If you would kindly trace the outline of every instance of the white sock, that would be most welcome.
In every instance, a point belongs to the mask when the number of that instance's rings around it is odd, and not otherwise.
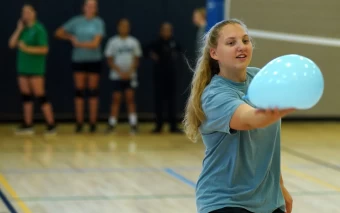
[[[115,117],[112,116],[110,117],[108,123],[109,121],[109,125],[113,126],[117,124],[117,121]]]
[[[134,126],[137,125],[137,114],[135,113],[130,113],[129,116],[129,121],[130,125]]]

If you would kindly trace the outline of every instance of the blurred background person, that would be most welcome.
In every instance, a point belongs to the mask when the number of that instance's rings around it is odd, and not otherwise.
[[[80,132],[83,130],[84,116],[84,97],[86,92],[86,88],[88,88],[89,103],[89,112],[90,132],[95,132],[97,119],[99,100],[98,101],[99,91],[98,86],[100,78],[100,73],[102,69],[102,55],[101,44],[102,40],[105,35],[105,22],[97,15],[98,7],[97,0],[86,0],[83,7],[83,14],[74,17],[69,20],[61,27],[56,30],[56,37],[62,39],[70,41],[73,45],[72,64],[72,68],[74,72],[75,92],[75,101],[76,127],[76,132]]]
[[[52,106],[46,97],[45,86],[46,60],[46,56],[49,50],[48,43],[48,34],[43,24],[37,20],[37,16],[36,11],[33,6],[29,4],[25,4],[22,9],[22,17],[18,20],[16,29],[9,39],[9,47],[13,49],[17,47],[17,61],[18,83],[23,105],[23,109],[24,119],[23,124],[21,124],[15,132],[19,134],[23,133],[32,134],[34,133],[33,128],[33,96],[37,99],[47,123],[47,129],[46,133],[55,133],[55,124]]]
[[[164,123],[163,114],[165,105],[167,106],[168,116],[168,121],[170,125],[170,131],[173,133],[181,133],[182,131],[177,127],[176,110],[177,103],[176,98],[176,87],[177,85],[176,64],[178,60],[181,49],[179,43],[174,39],[173,34],[173,26],[169,23],[162,23],[160,31],[160,35],[158,39],[152,42],[150,46],[147,51],[154,63],[153,76],[155,117],[156,115],[155,127],[152,132],[155,133],[159,133],[162,131],[163,123]]]
[[[113,36],[107,43],[105,50],[105,55],[107,58],[107,62],[110,69],[110,73],[109,77],[112,82],[113,92],[112,97],[111,112],[108,121],[108,126],[107,133],[112,132],[118,123],[119,112],[123,93],[124,92],[127,109],[129,122],[131,129],[131,133],[137,133],[137,117],[135,99],[135,90],[138,84],[137,77],[137,70],[139,63],[139,59],[142,55],[141,45],[137,39],[130,35],[130,24],[129,20],[124,18],[120,20],[117,27],[119,35]]]
[[[202,7],[203,8],[198,8],[194,10],[193,15],[193,21],[194,25],[198,28],[197,31],[196,36],[195,53],[197,56],[203,44],[203,38],[205,34],[206,30],[207,23],[206,16],[206,9]]]

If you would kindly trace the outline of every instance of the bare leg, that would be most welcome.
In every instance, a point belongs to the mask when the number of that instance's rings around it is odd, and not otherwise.
[[[98,109],[99,102],[98,97],[99,94],[98,89],[99,78],[100,78],[99,74],[95,73],[91,73],[89,74],[88,87],[90,91],[89,104],[89,113],[90,123],[94,125],[97,121]]]
[[[37,98],[41,105],[41,109],[44,115],[47,124],[51,126],[55,124],[53,109],[51,103],[47,101],[46,97],[45,88],[45,80],[43,77],[37,76],[35,77],[31,77],[30,80],[30,84],[33,91],[34,96]]]
[[[84,122],[84,92],[86,83],[86,79],[87,75],[85,72],[75,72],[74,74],[74,78],[76,93],[75,100],[74,98],[75,106],[75,112],[76,120],[77,124],[83,124]]]
[[[126,102],[128,114],[129,119],[129,123],[131,127],[131,133],[135,134],[137,131],[137,121],[136,106],[134,98],[134,95],[135,93],[133,89],[127,89],[125,92]]]
[[[23,102],[23,111],[24,123],[27,125],[32,125],[33,121],[33,100],[28,97],[32,97],[32,93],[30,87],[29,81],[29,77],[20,76],[19,78],[18,76],[18,81],[20,92],[22,96]]]

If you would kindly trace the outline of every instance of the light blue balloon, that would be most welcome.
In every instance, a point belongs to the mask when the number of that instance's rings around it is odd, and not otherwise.
[[[310,59],[299,55],[292,54],[286,55],[274,59],[264,66],[253,79],[249,86],[247,93],[247,99],[258,108],[268,109],[276,107],[280,109],[288,108],[305,109],[309,109],[316,105],[322,97],[324,89],[324,81],[323,76],[318,66]]]

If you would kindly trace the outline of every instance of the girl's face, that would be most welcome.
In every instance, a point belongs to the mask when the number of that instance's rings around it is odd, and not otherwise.
[[[203,18],[201,14],[197,11],[196,10],[193,14],[193,18],[192,16],[193,22],[195,25],[199,25],[199,24]]]
[[[118,31],[121,36],[127,36],[130,32],[130,24],[128,20],[121,20],[118,26]]]
[[[35,13],[34,9],[30,6],[24,6],[22,10],[22,20],[25,22],[31,22],[35,20]]]
[[[97,2],[94,0],[89,0],[85,3],[84,8],[84,10],[85,16],[94,16],[96,14],[97,10]]]
[[[169,24],[163,24],[163,26],[161,28],[161,36],[166,39],[170,38],[172,35],[172,26]]]
[[[220,70],[244,71],[248,66],[252,58],[253,47],[250,39],[245,30],[241,25],[237,24],[230,24],[223,26],[219,33],[219,37],[217,43],[217,47],[210,50],[211,57],[219,62]]]

